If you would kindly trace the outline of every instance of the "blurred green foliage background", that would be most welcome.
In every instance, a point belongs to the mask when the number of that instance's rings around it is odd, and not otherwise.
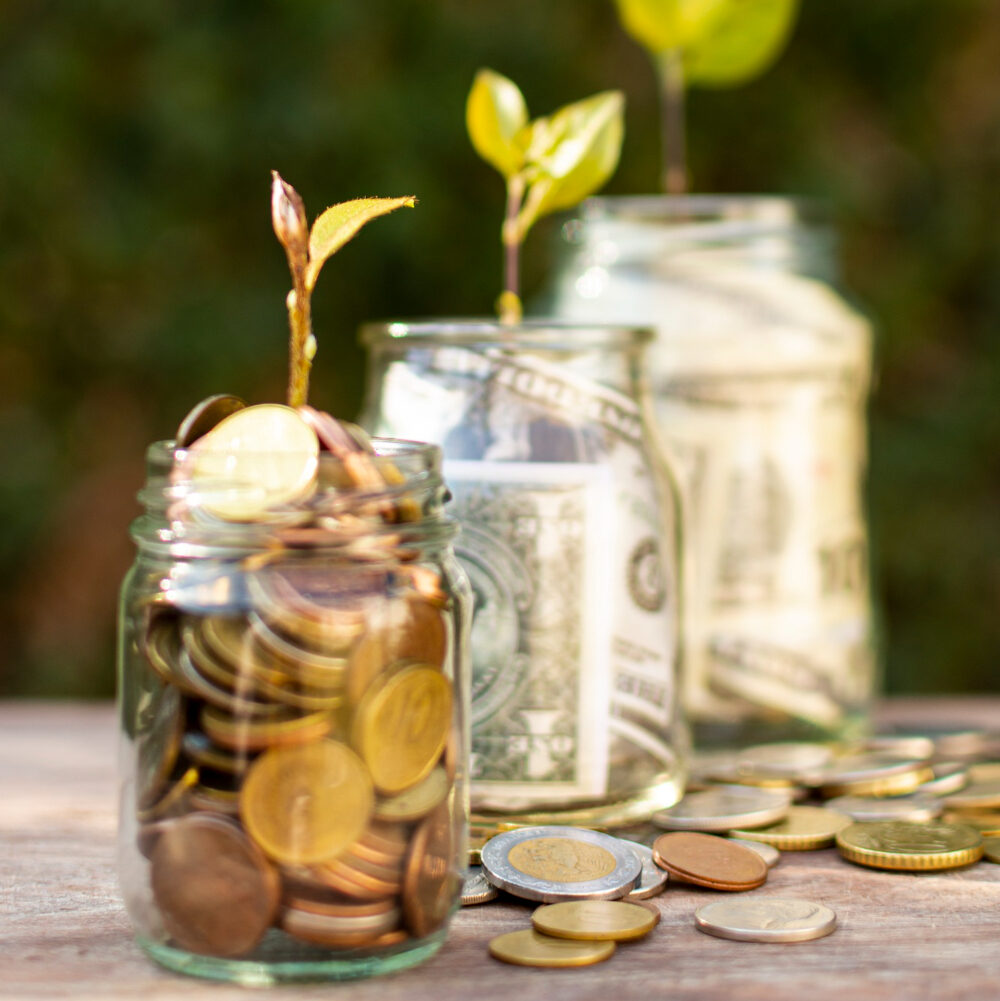
[[[170,435],[189,406],[208,393],[229,391],[253,401],[282,398],[286,376],[285,261],[269,225],[269,169],[276,167],[301,191],[312,216],[331,202],[368,194],[418,194],[419,208],[376,223],[325,268],[314,303],[318,345],[312,400],[346,417],[359,405],[363,359],[354,337],[360,321],[389,316],[490,312],[500,281],[501,180],[472,153],[464,134],[463,103],[476,68],[487,64],[519,82],[534,114],[613,85],[627,91],[627,132],[622,165],[606,191],[637,194],[658,185],[658,140],[654,75],[644,55],[618,26],[612,0],[293,0],[185,5],[161,0],[90,0],[86,4],[6,0],[0,15],[0,693],[95,695],[111,692],[115,591],[133,553],[127,535],[146,442]],[[1000,630],[1000,7],[994,0],[915,3],[910,0],[807,0],[790,48],[770,73],[738,91],[694,92],[690,104],[691,167],[696,191],[804,193],[829,199],[839,218],[844,283],[877,323],[880,380],[872,406],[871,504],[878,589],[887,631],[886,687],[893,691],[997,691]],[[525,264],[527,293],[543,280],[555,222],[532,234]]]

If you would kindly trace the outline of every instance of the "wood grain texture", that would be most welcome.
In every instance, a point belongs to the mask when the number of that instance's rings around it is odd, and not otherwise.
[[[662,911],[662,922],[646,940],[622,946],[608,963],[580,970],[544,971],[505,966],[487,956],[491,936],[529,925],[530,906],[507,902],[463,909],[453,920],[448,942],[438,955],[418,969],[369,981],[299,986],[253,991],[176,976],[155,966],[134,945],[115,879],[116,745],[114,709],[106,705],[20,703],[0,703],[0,998],[144,999],[339,998],[355,1001],[484,999],[614,1001],[669,999],[711,1001],[901,1001],[986,999],[1000,996],[1000,866],[986,863],[951,873],[910,875],[867,870],[841,860],[833,850],[785,855],[758,894],[804,896],[832,906],[840,922],[832,937],[786,946],[731,942],[697,933],[691,920],[695,909],[718,894],[674,885],[652,902]],[[1000,698],[971,700],[904,700],[882,708],[882,717],[956,727],[1000,725]]]

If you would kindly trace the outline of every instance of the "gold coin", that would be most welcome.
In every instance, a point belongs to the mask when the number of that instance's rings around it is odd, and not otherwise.
[[[446,803],[442,803],[420,825],[412,837],[403,880],[402,906],[405,924],[413,935],[422,937],[442,926],[453,908],[458,904],[462,881],[458,871],[456,859],[456,842],[452,816]]]
[[[979,832],[970,827],[937,822],[921,823],[895,821],[879,823],[854,823],[837,833],[836,842],[841,855],[850,861],[870,867],[911,871],[948,869],[967,865],[979,859],[983,853],[983,839]]]
[[[295,864],[314,864],[335,858],[360,836],[370,821],[374,798],[370,779],[362,761],[346,746],[329,739],[301,746],[277,748],[266,752],[254,762],[248,771],[241,793],[241,815],[249,833],[268,855],[280,861]]]
[[[391,795],[409,788],[428,775],[440,758],[449,735],[452,712],[451,684],[437,669],[415,664],[390,677],[367,693],[358,708],[352,732],[352,743],[370,770],[376,788],[383,794]]]
[[[1000,863],[1000,836],[989,836],[984,838],[983,845],[983,857],[994,863]]]
[[[935,775],[928,762],[920,759],[903,759],[887,753],[871,752],[835,759],[817,780],[822,797],[829,798],[844,795],[879,796],[899,795],[913,791],[923,783],[932,779]]]
[[[628,902],[608,900],[582,900],[543,905],[535,910],[531,917],[533,927],[540,933],[563,939],[627,941],[643,937],[657,924],[656,919],[651,911]]]
[[[979,831],[984,837],[996,835],[1000,835],[1000,812],[994,811],[946,811],[941,818],[944,823],[964,825]]]
[[[416,820],[426,815],[446,798],[451,787],[451,783],[443,766],[435,766],[426,777],[415,785],[393,797],[377,799],[375,807],[375,817],[380,820],[406,822]]]
[[[540,934],[532,928],[503,934],[493,939],[489,945],[490,954],[495,958],[511,964],[536,967],[576,967],[596,964],[610,958],[616,947],[614,941],[577,941],[555,938]]]
[[[761,829],[734,829],[730,831],[731,836],[771,845],[779,850],[794,851],[816,850],[833,844],[837,832],[852,823],[851,818],[832,810],[820,807],[802,806],[792,806],[785,820]]]
[[[334,724],[334,717],[329,712],[319,712],[307,715],[303,715],[289,711],[280,716],[263,720],[230,715],[210,706],[204,706],[201,715],[201,726],[211,740],[225,748],[236,751],[253,751],[274,747],[300,745],[318,740],[330,733]]]
[[[565,838],[540,837],[514,844],[506,856],[509,864],[525,875],[552,882],[580,882],[600,879],[613,873],[617,867],[617,861],[612,853],[599,845]]]
[[[345,658],[321,653],[295,643],[271,629],[256,613],[251,613],[248,618],[253,640],[251,650],[259,661],[271,665],[271,675],[265,678],[273,684],[285,684],[290,680],[308,687],[322,689],[322,693],[341,692],[345,683],[347,662]]]

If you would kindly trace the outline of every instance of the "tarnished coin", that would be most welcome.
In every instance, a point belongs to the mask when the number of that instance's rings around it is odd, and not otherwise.
[[[738,827],[763,827],[783,819],[788,814],[790,803],[783,793],[756,788],[728,787],[724,789],[709,789],[688,794],[675,805],[653,814],[652,820],[657,826],[671,830],[690,830],[711,832],[726,831]]]
[[[452,695],[450,683],[438,669],[424,665],[414,665],[388,677],[367,692],[357,710],[352,731],[352,743],[367,765],[377,790],[386,795],[396,794],[414,785],[428,775],[440,758],[448,738],[452,716]]]
[[[990,836],[983,839],[983,857],[989,861],[995,863],[1000,863],[1000,836]]]
[[[735,829],[731,832],[735,837],[769,844],[783,851],[802,851],[815,850],[832,845],[837,832],[851,823],[850,818],[831,809],[811,806],[792,806],[784,820],[771,826],[759,829]]]
[[[767,877],[768,867],[762,858],[751,850],[730,840],[709,834],[690,832],[669,832],[658,837],[652,846],[655,862],[679,880],[708,888],[731,891],[749,890],[763,884]]]
[[[761,776],[772,776],[796,782],[807,781],[828,765],[833,756],[829,746],[817,743],[795,742],[782,742],[751,746],[739,752],[736,758],[736,766],[738,770]]]
[[[968,826],[947,824],[939,822],[917,823],[893,821],[878,823],[855,823],[838,832],[836,839],[837,847],[842,856],[850,861],[870,867],[898,870],[923,871],[956,868],[976,861],[983,855],[983,839],[979,832]]]
[[[988,810],[1000,808],[1000,780],[973,782],[961,790],[944,796],[943,803],[946,808],[957,810]]]
[[[730,899],[714,901],[699,908],[695,914],[695,925],[701,931],[717,937],[739,941],[787,943],[817,939],[833,933],[836,926],[836,913],[827,906],[798,898],[755,897],[734,900]]]
[[[248,832],[267,854],[281,862],[300,864],[318,863],[334,858],[364,832],[371,817],[374,799],[371,782],[363,763],[348,746],[329,740],[323,740],[301,746],[277,748],[266,752],[254,761],[247,773],[241,792],[241,815]]]
[[[537,967],[577,967],[595,964],[610,958],[616,947],[614,941],[578,941],[556,938],[538,933],[532,928],[507,933],[494,938],[489,945],[490,954],[495,958],[510,964]]]
[[[317,469],[319,444],[315,433],[291,407],[273,404],[262,404],[236,410],[192,444],[179,463],[191,480],[191,493],[188,502],[222,519],[232,521],[253,521],[266,516],[269,510],[301,499],[312,489]]]
[[[640,875],[634,888],[623,899],[631,901],[645,900],[662,893],[669,879],[668,873],[655,864],[652,849],[643,844],[625,839],[620,839],[639,857],[642,867]]]
[[[496,898],[499,893],[498,889],[486,879],[485,875],[480,866],[469,866],[463,884],[461,894],[461,906],[470,906],[488,902]]]
[[[543,826],[517,829],[495,835],[481,848],[481,864],[491,883],[519,897],[546,902],[585,899],[612,899],[624,896],[632,889],[641,872],[641,863],[637,854],[620,839],[590,830],[561,826]]]
[[[443,766],[435,766],[433,770],[421,781],[395,796],[377,799],[374,812],[376,818],[380,820],[404,822],[416,820],[426,815],[446,798],[451,787],[446,770]]]
[[[928,762],[920,759],[900,758],[890,754],[872,752],[836,759],[817,780],[821,794],[825,799],[843,795],[888,796],[911,792],[923,783],[933,778],[933,772]]]
[[[778,849],[771,845],[739,838],[733,837],[729,839],[736,843],[742,845],[753,851],[761,857],[769,869],[774,867],[780,860],[781,853]]]
[[[175,435],[175,447],[180,448],[187,448],[231,414],[246,407],[246,403],[235,395],[219,394],[204,399],[193,408],[182,421]]]
[[[405,924],[412,934],[419,937],[425,936],[439,927],[445,922],[458,895],[460,878],[456,869],[454,831],[450,812],[446,803],[436,808],[418,827],[411,840],[402,884],[402,902]]]
[[[658,922],[649,910],[628,902],[616,900],[587,900],[563,902],[541,906],[532,913],[531,918],[534,929],[541,933],[562,939],[627,941],[644,937]]]
[[[162,827],[151,853],[150,879],[154,898],[168,934],[179,947],[201,954],[229,957],[244,955],[254,948],[274,919],[279,903],[279,881],[276,873],[259,850],[233,822],[208,814],[192,814]]]
[[[941,816],[944,806],[939,798],[919,793],[894,797],[872,797],[850,796],[836,797],[826,802],[826,807],[860,822],[874,822],[894,820],[901,820],[918,822],[936,819]]]

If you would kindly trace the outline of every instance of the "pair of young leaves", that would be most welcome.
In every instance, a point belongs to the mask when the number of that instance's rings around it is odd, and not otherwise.
[[[684,79],[688,86],[722,87],[739,85],[764,71],[778,56],[789,36],[798,10],[799,0],[615,0],[624,28],[657,59],[678,52],[682,58]]]

